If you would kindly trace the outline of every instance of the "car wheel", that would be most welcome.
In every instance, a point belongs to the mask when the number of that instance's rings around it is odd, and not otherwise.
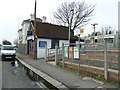
[[[4,59],[1,59],[1,61],[4,61]]]

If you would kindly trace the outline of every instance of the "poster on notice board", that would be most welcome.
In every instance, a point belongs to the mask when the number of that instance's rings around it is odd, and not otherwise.
[[[79,48],[78,47],[74,47],[74,58],[79,58]]]
[[[68,49],[69,51],[68,56],[69,54],[69,58],[73,58],[74,54],[73,51],[73,47],[71,45]]]
[[[65,57],[68,57],[68,47],[63,48],[65,49],[64,54]]]

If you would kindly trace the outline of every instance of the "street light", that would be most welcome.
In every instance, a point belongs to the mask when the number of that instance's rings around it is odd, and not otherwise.
[[[78,48],[79,52],[78,50],[79,54],[79,60],[78,64],[79,62],[78,67],[78,71],[80,74],[80,33],[78,36],[78,43],[79,41],[78,46]]]
[[[93,26],[94,30],[94,44],[95,42],[95,29],[96,27],[95,26],[99,24],[97,23],[93,23],[95,24],[90,24]]]
[[[68,35],[69,41],[68,39],[69,42],[69,46],[70,44],[70,30],[71,28],[70,27],[71,23],[70,25],[71,21],[70,23],[71,16],[69,19],[69,37]],[[73,12],[73,9],[71,9],[70,12]]]

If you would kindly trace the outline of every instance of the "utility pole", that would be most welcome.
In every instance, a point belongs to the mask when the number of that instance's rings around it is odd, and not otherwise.
[[[36,0],[35,0],[35,4],[34,15],[34,59],[37,59],[37,41],[36,28],[36,4],[37,4]]]

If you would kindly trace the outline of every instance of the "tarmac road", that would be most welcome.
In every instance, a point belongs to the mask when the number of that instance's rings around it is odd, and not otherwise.
[[[2,62],[0,60],[0,90],[2,89]]]
[[[36,82],[33,81],[29,79],[25,72],[26,71],[22,68],[24,67],[21,67],[17,68],[11,65],[11,61],[2,61],[0,59],[0,64],[2,62],[2,88],[39,88],[36,83]],[[1,78],[0,80],[1,82]]]

